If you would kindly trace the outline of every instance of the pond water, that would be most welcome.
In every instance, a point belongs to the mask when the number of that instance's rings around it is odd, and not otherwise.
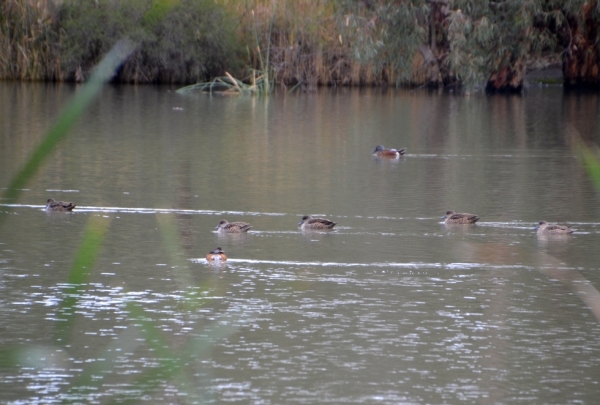
[[[9,404],[79,402],[297,404],[333,403],[366,404],[588,404],[597,403],[600,380],[600,192],[596,190],[572,146],[577,139],[600,143],[599,95],[566,93],[560,88],[531,88],[523,96],[459,96],[421,91],[324,89],[316,93],[280,94],[267,98],[181,95],[166,87],[107,86],[14,202],[0,200],[4,217],[0,227],[0,401]],[[4,192],[64,105],[82,88],[68,85],[0,83],[0,192]],[[302,232],[296,225],[308,213],[338,222],[331,232]],[[570,236],[537,237],[534,228],[541,220],[569,225],[577,230]],[[475,213],[482,218],[473,226],[445,226],[440,218],[446,210]],[[220,219],[252,223],[249,234],[219,236],[214,229]],[[73,214],[48,214],[42,209],[49,197],[78,204]],[[408,150],[401,159],[379,159],[370,153],[377,144]],[[208,265],[204,256],[219,245],[230,259],[222,266]]]

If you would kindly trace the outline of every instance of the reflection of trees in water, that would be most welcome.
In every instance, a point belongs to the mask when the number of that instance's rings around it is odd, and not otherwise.
[[[538,247],[533,251],[517,245],[512,245],[508,242],[479,243],[467,242],[459,245],[464,259],[470,261],[492,265],[509,266],[533,266],[541,273],[546,276],[557,280],[569,290],[575,293],[600,322],[600,292],[593,286],[591,282],[582,275],[580,271],[563,262],[568,261],[569,247],[570,235],[546,235],[545,239],[538,237]],[[506,312],[508,306],[512,305],[507,296],[512,294],[512,286],[510,291],[506,290],[504,294],[497,294],[492,301],[492,308],[506,305],[502,310],[496,311],[500,314]],[[492,274],[491,278],[498,276],[494,270],[485,274]],[[567,257],[564,261],[560,260],[556,255]],[[546,248],[551,250],[553,254],[545,253]],[[512,275],[517,278],[518,273]]]
[[[555,257],[543,252],[539,252],[536,257],[539,271],[546,276],[558,280],[564,286],[577,295],[578,298],[588,307],[595,317],[598,322],[600,322],[600,293],[589,280],[584,277],[579,270],[569,268],[565,269],[563,264]]]

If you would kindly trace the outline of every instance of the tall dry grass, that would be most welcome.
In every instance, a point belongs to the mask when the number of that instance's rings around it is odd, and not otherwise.
[[[239,38],[252,38],[254,43],[247,43],[249,54],[249,64],[256,69],[260,68],[260,59],[265,59],[267,50],[275,83],[290,86],[300,86],[308,90],[313,90],[319,85],[371,85],[386,82],[390,71],[375,72],[373,67],[359,61],[353,55],[352,44],[345,38],[341,25],[344,21],[341,3],[336,0],[283,0],[279,1],[253,0],[222,0],[223,4],[240,17]]]
[[[129,38],[137,45],[135,51],[117,73],[115,81],[142,83],[185,83],[208,79],[213,76],[222,74],[227,69],[237,72],[241,70],[242,51],[235,34],[235,19],[212,0],[171,0],[167,1],[141,0],[116,1],[108,0],[0,0],[0,79],[81,81],[90,77],[95,66],[120,39]]]
[[[5,0],[0,2],[0,78],[27,80],[53,80],[60,77],[60,56],[57,48],[59,37],[59,33],[57,25],[57,6],[53,0],[24,1],[14,0]]]
[[[0,79],[80,81],[89,78],[93,68],[114,43],[125,36],[132,38],[139,46],[118,72],[116,81],[142,83],[193,83],[224,75],[226,71],[240,78],[264,77],[264,82],[313,90],[318,86],[395,84],[398,76],[396,69],[374,59],[357,57],[355,40],[367,33],[376,36],[375,22],[355,8],[349,12],[345,0],[173,0],[168,11],[156,9],[152,0],[130,0],[123,2],[111,0],[2,0],[0,4]],[[156,13],[168,14],[159,19],[149,18]]]
[[[111,46],[123,37],[128,37],[137,45],[136,49],[117,73],[116,81],[136,83],[186,83],[200,81],[222,74],[227,69],[238,73],[241,50],[236,40],[234,20],[228,11],[211,0],[130,0],[126,1],[104,0],[63,0],[60,13],[61,39],[60,43],[62,63],[66,79],[74,79],[80,71],[85,78],[92,72],[93,68]]]

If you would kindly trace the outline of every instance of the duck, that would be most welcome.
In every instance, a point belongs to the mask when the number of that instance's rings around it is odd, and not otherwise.
[[[222,263],[226,261],[227,257],[221,247],[217,247],[207,254],[206,258],[209,263]]]
[[[465,213],[456,213],[455,211],[449,210],[440,218],[445,219],[445,224],[473,224],[479,220],[479,216],[473,214]]]
[[[47,204],[45,208],[46,211],[65,212],[69,212],[73,210],[76,206],[76,205],[71,202],[55,201],[54,199],[50,198],[47,200]]]
[[[337,223],[323,218],[314,218],[310,215],[306,215],[302,217],[302,220],[298,224],[299,227],[304,230],[310,229],[315,230],[321,230],[330,229],[334,227]]]
[[[401,156],[405,154],[406,150],[405,148],[399,149],[385,149],[383,145],[377,145],[373,151],[371,153],[377,156],[384,157],[397,157]]]
[[[566,235],[571,234],[575,231],[568,226],[566,226],[555,224],[549,224],[545,221],[540,221],[535,228],[538,234],[561,234]]]
[[[232,222],[230,223],[226,220],[221,220],[215,228],[219,233],[243,233],[248,231],[252,226],[248,223],[244,222]]]

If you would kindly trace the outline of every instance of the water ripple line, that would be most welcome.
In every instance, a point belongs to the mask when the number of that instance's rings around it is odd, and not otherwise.
[[[284,216],[289,214],[283,213],[255,212],[212,210],[171,209],[167,208],[147,208],[115,207],[82,206],[81,206],[77,205],[76,212],[98,212],[129,213],[141,213],[145,214],[166,213],[194,214],[205,215],[236,215],[265,216]],[[45,205],[12,204],[11,204],[0,204],[0,207],[23,208],[29,208],[44,209]]]
[[[403,263],[395,262],[352,263],[332,262],[321,262],[317,261],[313,262],[297,261],[258,260],[254,259],[234,259],[228,258],[227,263],[264,264],[271,264],[287,266],[303,266],[326,267],[372,267],[387,268],[391,267],[396,268],[429,269],[438,268],[436,269],[459,270],[482,268],[507,269],[517,269],[530,270],[535,268],[531,266],[521,265],[500,265],[484,263],[434,263],[412,262]],[[188,259],[194,263],[205,264],[209,263],[203,258]]]

